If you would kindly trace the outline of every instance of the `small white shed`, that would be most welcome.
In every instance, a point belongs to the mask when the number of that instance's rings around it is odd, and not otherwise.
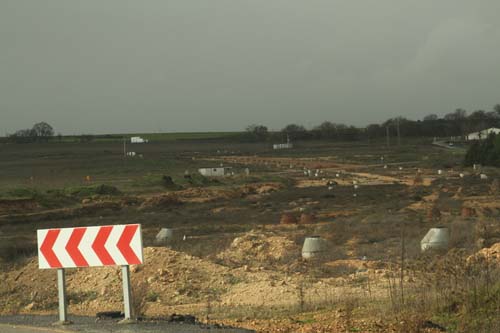
[[[208,177],[222,177],[230,174],[230,172],[231,168],[227,167],[216,167],[214,168],[202,168],[198,169],[198,172],[202,175]]]
[[[149,141],[147,140],[142,138],[138,136],[136,137],[131,137],[130,139],[131,143],[146,143]]]

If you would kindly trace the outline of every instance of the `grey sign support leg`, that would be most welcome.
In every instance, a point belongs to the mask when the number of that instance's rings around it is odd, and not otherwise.
[[[130,277],[130,273],[129,266],[127,265],[123,265],[122,268],[122,276],[123,290],[124,312],[125,317],[124,319],[125,321],[133,319],[132,316],[132,297],[131,292]]]
[[[59,309],[59,322],[64,324],[68,322],[67,319],[67,312],[66,291],[65,275],[65,271],[63,268],[59,268],[58,270],[57,268],[58,285],[58,289]]]

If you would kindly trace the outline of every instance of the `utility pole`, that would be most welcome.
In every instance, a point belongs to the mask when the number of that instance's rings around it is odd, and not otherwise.
[[[400,272],[400,282],[401,302],[401,306],[405,305],[404,304],[404,275],[405,255],[405,230],[403,222],[401,225],[401,260],[400,265],[401,263]]]
[[[389,125],[386,125],[386,143],[388,148],[390,145],[390,138],[389,129]]]
[[[400,130],[400,119],[399,116],[396,120],[397,129],[397,133],[398,145],[399,146],[401,145]]]
[[[123,149],[124,159],[126,156],[126,139],[127,138],[123,137]]]

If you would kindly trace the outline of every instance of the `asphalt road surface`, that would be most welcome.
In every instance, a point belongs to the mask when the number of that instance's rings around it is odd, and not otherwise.
[[[48,328],[39,328],[24,326],[20,326],[5,324],[0,324],[0,332],[5,333],[61,333],[61,331],[59,330],[55,330]]]
[[[131,324],[118,324],[116,320],[108,320],[98,321],[93,317],[88,317],[70,316],[69,319],[72,323],[71,325],[60,326],[54,327],[53,323],[57,322],[57,316],[14,315],[16,316],[0,316],[0,333],[69,333],[75,332],[88,333],[189,333],[200,333],[204,332],[217,333],[250,333],[254,331],[244,329],[228,327],[220,327],[216,325],[207,326],[200,324],[174,323],[159,320],[153,321],[148,321]]]

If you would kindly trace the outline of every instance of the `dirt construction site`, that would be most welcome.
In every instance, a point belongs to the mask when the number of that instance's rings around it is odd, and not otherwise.
[[[39,270],[37,256],[36,229],[138,223],[143,229],[144,265],[131,266],[134,311],[143,318],[160,318],[175,314],[196,316],[197,321],[250,329],[261,332],[470,332],[471,318],[479,318],[474,309],[482,307],[478,332],[493,332],[499,327],[500,299],[500,172],[495,168],[466,168],[462,166],[463,153],[418,142],[391,147],[380,144],[298,144],[293,150],[276,152],[264,145],[208,144],[150,144],[137,159],[124,160],[118,147],[94,144],[79,151],[64,145],[52,145],[41,151],[34,145],[18,152],[8,145],[0,147],[3,156],[16,156],[30,168],[23,168],[8,160],[0,161],[0,183],[5,190],[0,197],[0,315],[30,314],[44,315],[57,313],[57,278],[55,270]],[[102,311],[122,311],[123,304],[120,267],[67,269],[68,311],[73,315],[93,316]],[[449,229],[449,241],[445,249],[421,252],[421,241],[429,229],[438,227]],[[322,240],[320,249],[310,258],[302,258],[305,238],[314,237]],[[226,167],[226,175],[219,177],[203,177],[196,171],[201,168]],[[157,234],[163,227],[173,231],[168,238],[157,240]]]

